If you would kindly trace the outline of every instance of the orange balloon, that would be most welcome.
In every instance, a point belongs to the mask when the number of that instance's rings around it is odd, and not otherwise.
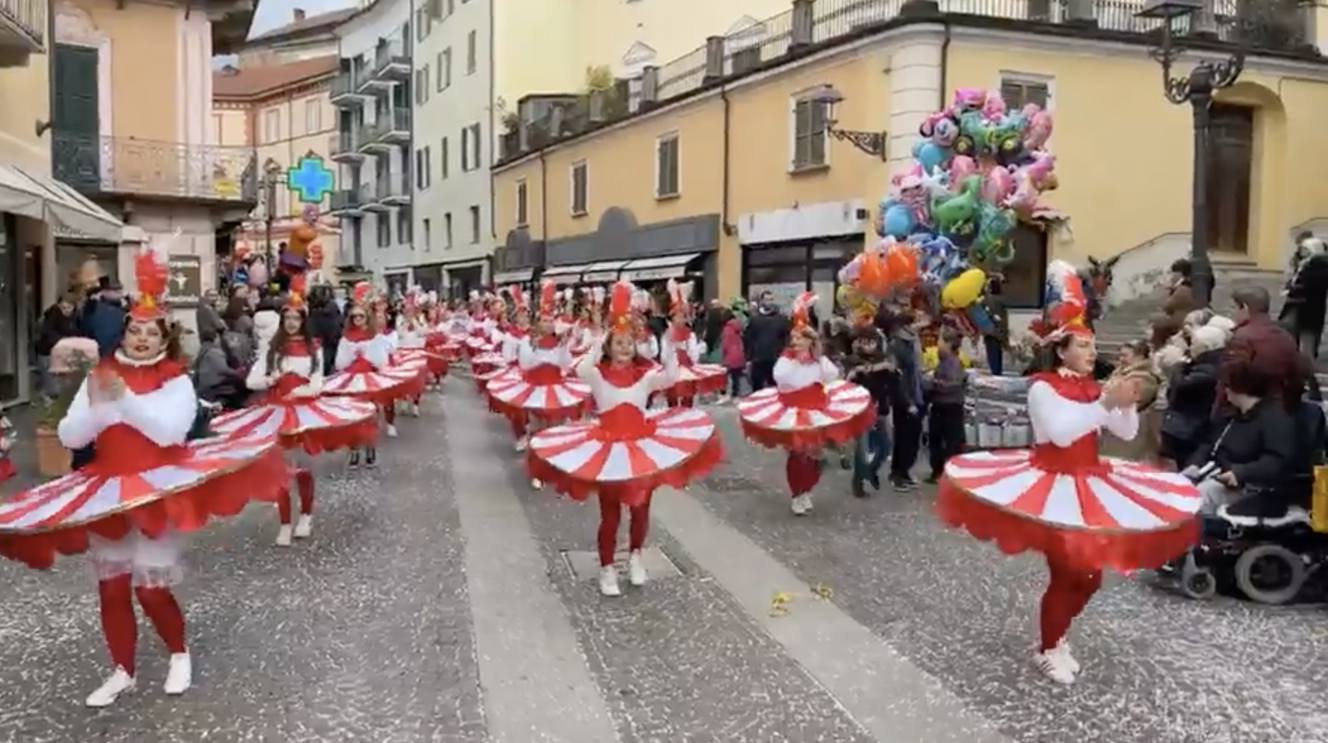
[[[886,252],[885,261],[890,279],[897,285],[908,286],[916,282],[919,278],[917,253],[912,249],[902,245],[896,244],[889,247]]]
[[[891,269],[884,256],[876,252],[868,252],[862,256],[862,261],[859,272],[858,283],[859,291],[869,296],[882,297],[888,294],[892,284]]]

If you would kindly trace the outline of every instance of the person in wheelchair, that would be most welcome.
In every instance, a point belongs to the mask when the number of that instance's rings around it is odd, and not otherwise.
[[[1204,500],[1200,513],[1204,515],[1216,515],[1221,508],[1234,504],[1247,496],[1257,498],[1280,497],[1268,495],[1284,493],[1290,468],[1295,458],[1295,429],[1292,418],[1282,401],[1272,394],[1274,382],[1262,371],[1245,361],[1235,361],[1222,369],[1226,384],[1224,394],[1232,409],[1231,416],[1212,427],[1215,437],[1210,445],[1199,447],[1182,472],[1195,481]],[[1254,507],[1253,503],[1241,510]]]
[[[1313,494],[1314,468],[1325,462],[1325,447],[1328,442],[1328,423],[1319,404],[1311,401],[1301,401],[1293,419],[1293,457],[1288,461],[1282,483],[1276,488],[1247,490],[1243,497],[1218,510],[1219,517],[1230,524],[1249,527],[1260,526],[1271,528],[1310,523],[1309,509]]]

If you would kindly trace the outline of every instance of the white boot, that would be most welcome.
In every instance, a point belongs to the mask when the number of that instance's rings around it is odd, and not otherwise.
[[[1072,657],[1070,645],[1068,639],[1062,638],[1058,644],[1051,652],[1060,655],[1066,666],[1072,674],[1076,675],[1080,672],[1081,668],[1077,660]]]
[[[411,407],[411,415],[416,418],[420,417],[420,404],[412,402]]]
[[[531,483],[531,487],[535,490],[539,490],[543,488],[543,483],[540,479],[536,478],[532,478]]]
[[[803,501],[802,509],[804,514],[810,513],[813,509],[813,497],[811,493],[806,493],[799,497],[801,497]]]
[[[1035,653],[1034,662],[1043,673],[1052,680],[1064,685],[1072,685],[1075,681],[1075,675],[1063,655],[1054,648],[1048,651]]]
[[[311,535],[312,523],[312,514],[300,514],[294,527],[293,534],[294,538],[307,538]]]
[[[275,542],[277,546],[288,547],[292,544],[292,524],[281,524]]]
[[[166,695],[182,695],[192,684],[192,673],[191,658],[188,652],[183,653],[173,653],[170,657],[169,670],[163,688]]]
[[[599,587],[601,595],[608,597],[619,597],[621,593],[618,582],[618,577],[614,566],[610,565],[601,567],[599,582]]]
[[[798,495],[791,498],[790,503],[790,507],[793,514],[797,516],[803,516],[806,512],[802,496]]]
[[[389,438],[396,438],[398,434],[397,430],[394,424],[387,424],[385,430],[385,435]]]
[[[132,691],[135,687],[135,679],[121,667],[117,666],[111,676],[106,679],[101,686],[89,695],[85,701],[86,707],[101,708],[109,706],[117,699],[120,694]]]
[[[515,451],[519,453],[524,452],[528,449],[529,441],[529,435],[518,438],[515,444]]]
[[[640,587],[644,585],[647,579],[647,575],[642,556],[641,550],[633,550],[629,556],[629,581],[632,586]]]

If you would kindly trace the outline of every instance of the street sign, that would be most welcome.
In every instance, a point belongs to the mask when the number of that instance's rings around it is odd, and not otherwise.
[[[166,304],[171,307],[196,307],[200,302],[202,290],[201,273],[201,257],[194,255],[171,255],[168,259],[168,277],[165,298]]]
[[[324,165],[323,159],[315,155],[308,155],[300,159],[297,166],[289,168],[287,172],[287,183],[290,189],[303,202],[315,204],[319,203],[335,188],[335,173]]]

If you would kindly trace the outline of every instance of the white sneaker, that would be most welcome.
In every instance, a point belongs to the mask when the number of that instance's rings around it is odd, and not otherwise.
[[[804,514],[810,513],[813,509],[813,497],[811,493],[806,493],[800,496],[803,500],[803,504],[802,508]]]
[[[622,595],[618,583],[618,577],[614,567],[610,565],[601,568],[599,580],[599,589],[602,596],[609,597],[617,597]]]
[[[797,516],[802,516],[806,514],[806,512],[802,496],[795,496],[791,498],[790,505],[792,513]]]
[[[632,586],[640,587],[644,585],[647,579],[647,573],[644,564],[642,554],[640,550],[635,550],[630,553],[628,562],[629,572],[629,581]]]
[[[275,545],[283,547],[289,547],[292,543],[292,524],[281,524],[277,535]]]
[[[163,688],[166,695],[182,695],[192,684],[192,673],[191,658],[188,652],[183,653],[173,653],[170,657],[169,670]]]
[[[1035,663],[1042,672],[1052,680],[1065,685],[1072,685],[1075,681],[1075,675],[1066,661],[1064,655],[1053,649],[1049,651],[1036,653],[1034,657]]]
[[[529,443],[529,436],[522,436],[515,442],[515,451],[519,453],[527,451]]]
[[[307,538],[311,535],[312,525],[312,514],[301,514],[298,518],[293,531],[294,538]]]
[[[135,679],[131,676],[121,667],[117,666],[111,676],[106,679],[101,686],[89,695],[85,701],[86,707],[101,708],[109,706],[117,699],[120,694],[131,691],[135,688]]]
[[[1063,638],[1051,652],[1060,655],[1063,661],[1072,674],[1077,675],[1081,669],[1080,664],[1073,657],[1071,653],[1071,648],[1068,639]]]
[[[420,417],[420,405],[417,403],[411,403],[411,415],[416,418]]]
[[[543,483],[540,479],[536,478],[532,478],[531,483],[531,487],[535,490],[539,490],[543,488]]]
[[[396,438],[398,434],[396,427],[392,424],[388,424],[385,429],[385,435],[389,438]]]

